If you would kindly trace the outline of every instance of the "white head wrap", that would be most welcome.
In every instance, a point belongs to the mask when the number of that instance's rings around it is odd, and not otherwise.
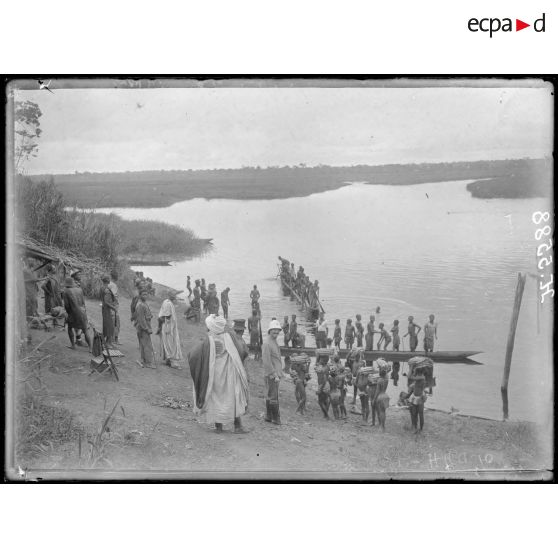
[[[205,322],[208,329],[211,334],[218,335],[224,333],[227,322],[225,318],[211,314],[206,318]]]

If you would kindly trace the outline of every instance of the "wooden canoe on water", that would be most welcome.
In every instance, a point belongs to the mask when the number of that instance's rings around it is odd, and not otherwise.
[[[414,357],[427,357],[431,359],[435,362],[444,363],[454,363],[479,364],[475,361],[468,358],[481,352],[479,351],[438,351],[426,353],[423,351],[381,351],[376,350],[372,351],[364,351],[364,360],[374,360],[382,358],[389,362],[405,362]],[[280,347],[281,355],[285,356],[303,352],[310,356],[315,356],[316,348],[294,348]],[[346,358],[351,350],[347,349],[339,349],[339,357]]]
[[[301,305],[313,314],[317,315],[321,312],[325,312],[321,303],[318,299],[317,301],[317,305],[314,307],[309,306],[307,303],[303,302],[301,298],[294,290],[290,285],[289,285],[280,277],[281,282],[284,290],[291,293]]]

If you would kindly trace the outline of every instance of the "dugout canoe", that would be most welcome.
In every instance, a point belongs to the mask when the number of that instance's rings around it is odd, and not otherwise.
[[[364,360],[374,360],[382,358],[389,362],[405,362],[414,357],[427,357],[438,363],[454,363],[479,364],[475,361],[470,359],[470,357],[481,353],[481,351],[438,351],[426,353],[423,351],[382,351],[375,350],[373,351],[364,351]],[[282,356],[289,356],[293,354],[303,352],[310,356],[315,356],[316,348],[300,348],[280,347]],[[341,358],[347,358],[350,351],[349,349],[340,349],[338,353]]]
[[[319,312],[325,312],[323,306],[319,300],[317,300],[317,306],[312,307],[308,305],[308,303],[302,301],[301,297],[299,296],[289,284],[285,282],[281,276],[279,276],[283,289],[287,292],[292,294],[301,305],[314,315],[318,316]]]

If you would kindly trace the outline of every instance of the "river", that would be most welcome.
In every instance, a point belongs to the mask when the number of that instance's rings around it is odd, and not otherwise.
[[[329,324],[339,317],[344,326],[346,319],[360,313],[365,323],[377,305],[389,330],[394,319],[399,319],[402,335],[406,330],[407,316],[412,314],[422,327],[432,312],[438,324],[437,350],[482,350],[476,358],[483,365],[435,364],[437,386],[427,406],[492,418],[501,418],[500,384],[518,271],[536,273],[536,227],[531,220],[532,212],[550,210],[550,200],[541,198],[522,200],[485,200],[473,198],[466,190],[466,181],[404,186],[391,186],[355,184],[302,198],[254,201],[193,199],[164,208],[143,209],[129,208],[107,209],[127,219],[154,219],[189,227],[200,237],[213,238],[214,249],[202,257],[174,263],[171,267],[136,267],[155,281],[184,290],[186,275],[216,283],[218,291],[230,286],[230,317],[249,317],[249,292],[255,283],[260,291],[264,327],[272,317],[298,314],[300,323],[306,321],[294,302],[283,295],[276,274],[279,254],[305,269],[310,278],[320,280],[320,294]],[[509,391],[510,418],[546,423],[552,419],[552,346],[553,300],[547,296],[537,315],[537,286],[530,276],[526,285],[516,337]],[[402,378],[399,387],[389,386],[393,405],[406,380]],[[313,338],[307,336],[308,345],[314,345]]]

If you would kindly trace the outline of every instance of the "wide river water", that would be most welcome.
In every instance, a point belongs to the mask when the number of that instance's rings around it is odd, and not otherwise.
[[[338,317],[342,324],[360,312],[365,323],[378,305],[386,325],[399,318],[401,335],[406,331],[407,317],[412,314],[419,325],[423,326],[432,312],[438,324],[437,350],[482,350],[475,358],[483,365],[435,364],[436,387],[426,406],[493,418],[502,418],[500,389],[507,338],[518,272],[536,273],[536,228],[531,219],[534,211],[547,211],[551,205],[548,199],[508,200],[485,200],[473,198],[466,190],[466,181],[405,186],[351,184],[337,190],[299,198],[254,201],[193,199],[165,208],[142,209],[136,208],[101,209],[112,211],[126,219],[154,219],[190,228],[202,238],[213,238],[214,249],[203,256],[164,267],[137,267],[154,281],[184,290],[186,275],[216,283],[218,291],[230,286],[230,318],[247,318],[250,310],[249,292],[255,283],[260,291],[264,327],[270,319],[296,313],[303,324],[307,321],[295,302],[284,296],[276,275],[279,254],[305,269],[307,275],[320,281],[320,295],[330,325]],[[527,278],[515,343],[509,387],[510,418],[547,422],[551,420],[553,383],[552,354],[553,299],[547,297],[537,311],[537,287],[534,277]],[[395,405],[399,390],[406,386],[406,378],[402,377],[398,388],[390,384],[389,393]],[[314,339],[309,333],[306,344],[314,346]]]

